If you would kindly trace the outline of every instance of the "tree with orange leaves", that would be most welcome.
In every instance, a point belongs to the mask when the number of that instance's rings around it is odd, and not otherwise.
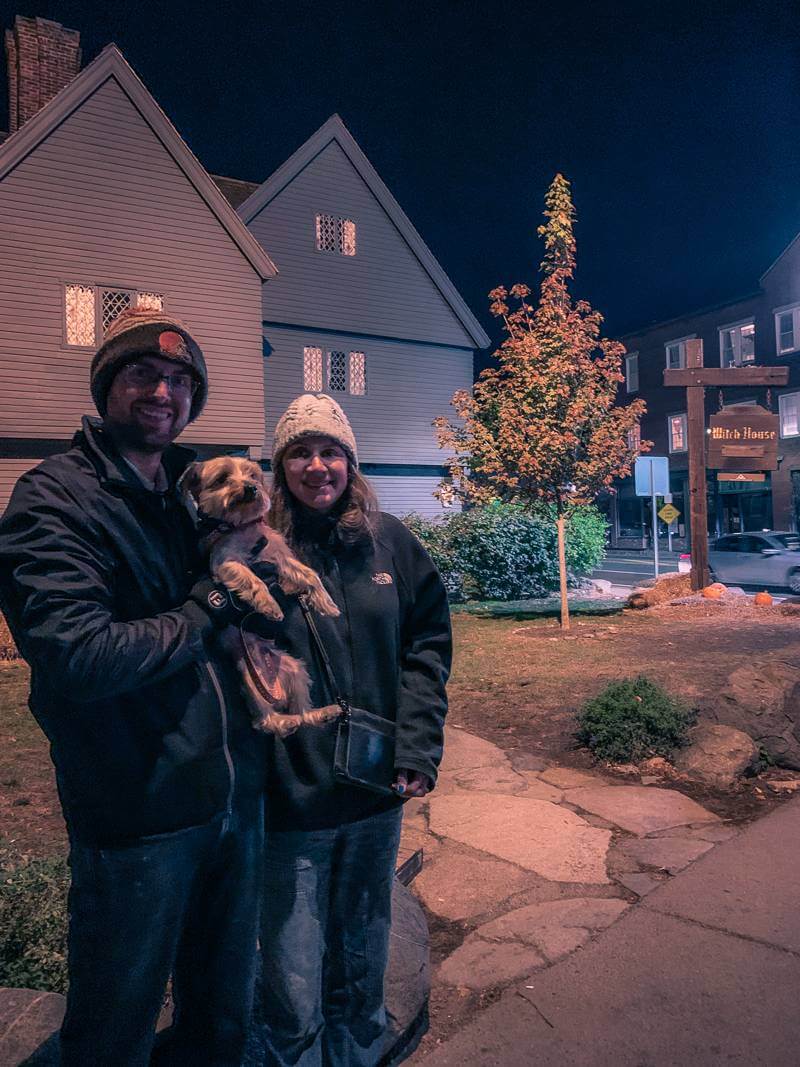
[[[590,502],[616,479],[629,475],[635,455],[650,448],[649,441],[634,445],[632,432],[646,410],[641,398],[623,406],[615,403],[625,348],[619,343],[600,336],[602,316],[585,301],[573,301],[568,288],[575,269],[574,211],[568,181],[557,173],[545,197],[545,223],[537,229],[545,245],[539,301],[535,307],[529,300],[531,290],[524,283],[491,291],[491,313],[503,320],[505,337],[496,355],[499,366],[482,371],[471,392],[459,390],[451,401],[459,420],[435,419],[439,446],[450,451],[450,480],[440,488],[440,496],[454,495],[464,501],[487,503],[498,498],[532,510],[545,503],[555,511],[558,539],[562,627],[569,628],[565,547],[565,532],[571,506]]]

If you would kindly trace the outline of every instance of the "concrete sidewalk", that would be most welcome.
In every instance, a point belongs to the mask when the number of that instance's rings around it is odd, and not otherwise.
[[[675,877],[659,886],[578,952],[516,984],[455,1037],[415,1062],[423,1067],[533,1067],[678,1067],[741,1064],[777,1067],[800,1062],[800,801],[799,797],[713,849]]]

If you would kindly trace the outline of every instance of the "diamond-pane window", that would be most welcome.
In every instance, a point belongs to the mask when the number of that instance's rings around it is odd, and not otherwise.
[[[65,286],[65,306],[66,336],[67,344],[81,346],[95,346],[95,295],[93,287],[79,284],[70,284]]]
[[[151,292],[139,292],[137,295],[136,306],[140,309],[159,311],[163,310],[164,303],[162,294]]]
[[[356,225],[354,221],[347,219],[339,219],[339,251],[346,256],[355,256],[356,252]]]
[[[346,353],[338,351],[333,351],[328,353],[328,383],[330,391],[338,391],[342,392],[346,391]]]
[[[323,214],[316,214],[316,245],[318,250],[335,252],[337,247],[337,239],[338,221],[334,216]]]
[[[350,367],[350,393],[354,395],[366,395],[366,368],[365,353],[354,351],[349,353]]]
[[[102,291],[101,311],[103,331],[107,330],[110,325],[122,311],[128,309],[131,305],[131,293],[123,290],[112,290],[108,289]]]
[[[313,347],[304,347],[303,371],[304,389],[308,392],[323,392],[323,352],[321,348]]]

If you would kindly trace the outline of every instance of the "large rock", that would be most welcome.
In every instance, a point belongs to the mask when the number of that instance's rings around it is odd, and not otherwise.
[[[719,789],[730,788],[747,771],[755,764],[758,758],[758,748],[750,736],[741,730],[727,725],[703,723],[694,728],[690,735],[690,744],[679,753],[675,760],[675,767],[692,779]]]
[[[662,830],[699,823],[718,821],[718,817],[679,792],[669,789],[659,789],[647,786],[615,786],[598,785],[566,790],[565,800],[585,811],[596,815],[631,833],[642,836]]]
[[[707,715],[714,722],[729,725],[748,734],[759,748],[764,750],[776,764],[800,771],[800,668],[785,662],[756,662],[742,666],[732,673],[726,686],[707,709]]]

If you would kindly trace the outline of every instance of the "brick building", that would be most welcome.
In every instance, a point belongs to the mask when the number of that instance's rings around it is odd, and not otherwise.
[[[686,366],[686,340],[702,338],[705,366],[788,365],[790,373],[788,386],[772,390],[731,388],[706,390],[706,419],[723,406],[755,401],[780,416],[778,470],[767,473],[765,482],[719,483],[713,470],[708,472],[708,518],[710,536],[753,529],[800,530],[800,239],[799,235],[766,271],[753,292],[738,299],[659,323],[621,337],[627,351],[622,399],[640,396],[646,400],[647,412],[641,424],[641,438],[653,441],[652,454],[669,456],[673,502],[681,514],[676,527],[678,545],[687,543],[688,467],[685,390],[663,387],[663,369]],[[635,497],[632,478],[621,483],[610,503],[611,543],[619,547],[644,547],[651,521],[649,501]]]

